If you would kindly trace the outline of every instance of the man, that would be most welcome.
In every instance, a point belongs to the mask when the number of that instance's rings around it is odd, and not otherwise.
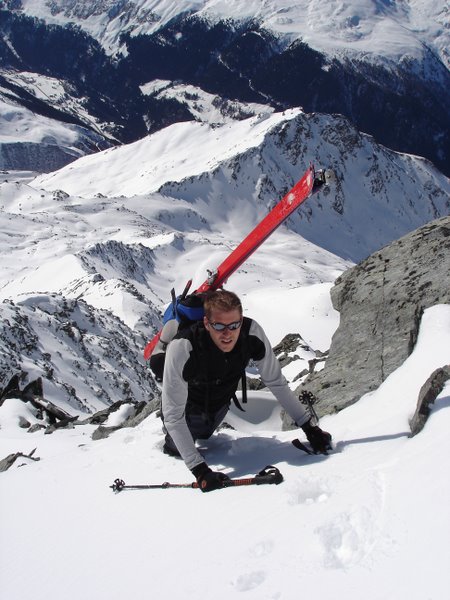
[[[324,453],[331,448],[331,435],[311,423],[311,416],[299,401],[289,387],[264,331],[256,321],[243,316],[241,302],[233,292],[219,290],[208,294],[204,302],[204,320],[180,332],[169,344],[165,359],[162,394],[162,412],[166,436],[163,452],[173,456],[181,456],[198,481],[200,489],[205,492],[220,488],[228,478],[224,473],[212,471],[196,448],[194,440],[209,438],[224,419],[243,373],[250,360],[254,361],[263,381],[297,425],[302,428],[316,453]]]

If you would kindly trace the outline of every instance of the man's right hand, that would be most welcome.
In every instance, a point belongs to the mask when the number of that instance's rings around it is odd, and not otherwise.
[[[196,466],[191,470],[197,481],[199,489],[203,492],[207,492],[222,488],[224,487],[226,481],[229,481],[229,477],[225,474],[220,472],[214,472],[203,462]]]

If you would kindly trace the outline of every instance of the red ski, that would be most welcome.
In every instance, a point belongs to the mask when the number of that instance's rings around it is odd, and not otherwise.
[[[319,189],[331,179],[331,172],[322,170],[316,173],[312,164],[296,184],[278,203],[217,268],[214,272],[211,272],[203,284],[195,290],[196,294],[220,288],[228,279],[253,253],[311,194]],[[145,360],[149,359],[160,336],[160,332],[145,346],[144,355]]]

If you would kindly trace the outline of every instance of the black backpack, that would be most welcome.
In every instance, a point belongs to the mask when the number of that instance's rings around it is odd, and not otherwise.
[[[158,341],[150,358],[149,363],[151,369],[157,381],[162,382],[163,376],[166,350],[168,345],[177,334],[180,331],[189,327],[196,322],[203,320],[204,312],[203,305],[204,295],[198,294],[192,294],[184,296],[175,296],[174,290],[172,290],[172,302],[167,308],[163,317],[163,327]]]

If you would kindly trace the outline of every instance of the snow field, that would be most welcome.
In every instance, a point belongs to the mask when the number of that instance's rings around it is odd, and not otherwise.
[[[375,391],[342,412],[322,419],[321,425],[333,434],[336,451],[329,456],[307,456],[289,444],[299,431],[282,432],[273,417],[278,409],[268,393],[252,393],[247,417],[233,412],[229,418],[236,430],[224,429],[200,446],[211,466],[237,478],[255,473],[269,463],[279,467],[286,480],[279,486],[231,488],[208,494],[186,489],[111,492],[109,487],[117,476],[129,484],[141,483],[184,482],[193,479],[182,462],[163,455],[160,422],[154,414],[136,428],[119,430],[103,441],[91,441],[92,425],[49,434],[28,434],[17,427],[16,419],[28,406],[11,398],[1,409],[1,456],[20,449],[24,454],[36,447],[40,462],[19,459],[14,466],[2,475],[1,516],[2,543],[0,561],[3,594],[10,600],[59,598],[62,590],[66,599],[91,598],[119,599],[128,594],[138,600],[154,595],[160,598],[207,598],[213,589],[215,598],[273,598],[291,600],[300,594],[339,597],[360,600],[362,593],[369,600],[392,598],[418,600],[443,598],[448,585],[448,550],[450,484],[445,459],[449,452],[450,385],[443,390],[423,431],[414,438],[408,438],[408,420],[412,414],[420,387],[430,372],[450,359],[450,307],[438,306],[425,311],[416,348],[408,360]]]

